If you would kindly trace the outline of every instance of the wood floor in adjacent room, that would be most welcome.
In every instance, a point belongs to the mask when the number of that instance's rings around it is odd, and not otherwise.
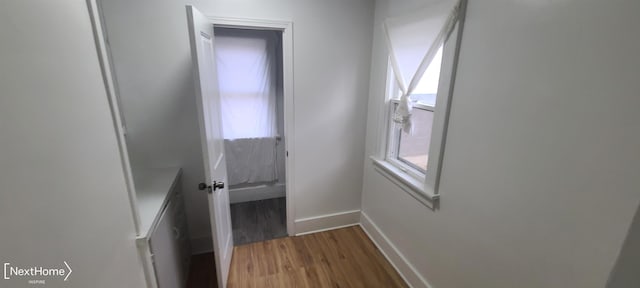
[[[300,236],[282,238],[235,247],[229,278],[228,287],[408,287],[402,279],[358,225],[346,228]],[[212,254],[194,255],[188,288],[205,288],[216,287]]]

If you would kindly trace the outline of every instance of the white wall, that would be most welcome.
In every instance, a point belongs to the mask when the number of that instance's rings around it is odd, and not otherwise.
[[[205,194],[195,188],[203,178],[203,171],[197,122],[184,4],[193,4],[204,14],[214,16],[285,20],[294,21],[294,71],[295,133],[294,146],[289,152],[295,156],[296,219],[350,210],[359,209],[361,196],[367,96],[368,90],[373,2],[366,0],[339,1],[283,0],[271,1],[243,0],[239,1],[217,0],[184,1],[180,0],[115,0],[102,3],[129,135],[128,144],[132,152],[132,161],[150,166],[177,165],[184,168],[184,187],[192,244],[196,250],[211,243]]]
[[[640,145],[639,91],[640,41],[638,37],[640,2],[631,0],[603,1],[592,0],[574,1],[489,0],[469,2],[453,99],[440,188],[442,197],[440,211],[431,211],[372,169],[371,161],[365,160],[362,210],[380,229],[406,258],[419,274],[435,287],[604,287],[640,200],[640,155],[637,150]],[[381,21],[388,15],[395,15],[415,9],[419,2],[377,0],[367,135],[367,156],[376,153],[378,142],[380,106],[383,102],[386,65],[386,51],[381,32]]]
[[[64,1],[46,1],[22,0],[0,2],[0,113],[0,241],[0,262],[8,262],[18,267],[47,266],[61,267],[66,260],[73,270],[67,282],[47,277],[30,277],[8,280],[0,279],[0,287],[33,287],[27,279],[45,279],[47,287],[144,287],[143,273],[135,245],[135,233],[114,126],[100,69],[86,2],[82,0]]]

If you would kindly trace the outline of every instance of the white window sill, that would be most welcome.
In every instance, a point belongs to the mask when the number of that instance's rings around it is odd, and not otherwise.
[[[391,181],[424,205],[431,207],[435,201],[439,200],[439,196],[433,193],[426,187],[425,183],[411,176],[397,167],[382,159],[371,156],[370,158],[374,165],[374,169],[379,173]]]

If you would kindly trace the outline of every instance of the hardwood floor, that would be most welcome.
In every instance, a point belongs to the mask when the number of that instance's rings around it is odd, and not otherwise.
[[[231,204],[231,213],[234,245],[240,245],[279,238],[287,236],[286,225],[286,202],[284,197],[278,198]]]
[[[301,236],[283,238],[234,247],[234,254],[231,265],[228,287],[408,287],[399,275],[387,261],[359,226],[345,228]],[[190,287],[216,287],[207,282],[195,282],[190,279]],[[197,263],[193,261],[191,277],[203,268],[194,267]],[[210,264],[209,273],[215,275],[215,269]],[[209,256],[212,262],[213,257]]]

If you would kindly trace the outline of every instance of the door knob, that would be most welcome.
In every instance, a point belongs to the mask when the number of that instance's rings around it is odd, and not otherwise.
[[[224,182],[213,181],[213,186],[212,184],[213,190],[214,191],[218,189],[223,189],[225,186]]]
[[[213,181],[213,184],[211,185],[207,185],[204,183],[199,183],[198,188],[199,190],[203,190],[208,189],[209,194],[210,193],[218,189],[223,189],[225,186],[224,182]]]
[[[204,183],[199,183],[198,185],[198,189],[200,190],[204,190],[208,188],[210,191],[212,187],[207,185]]]

